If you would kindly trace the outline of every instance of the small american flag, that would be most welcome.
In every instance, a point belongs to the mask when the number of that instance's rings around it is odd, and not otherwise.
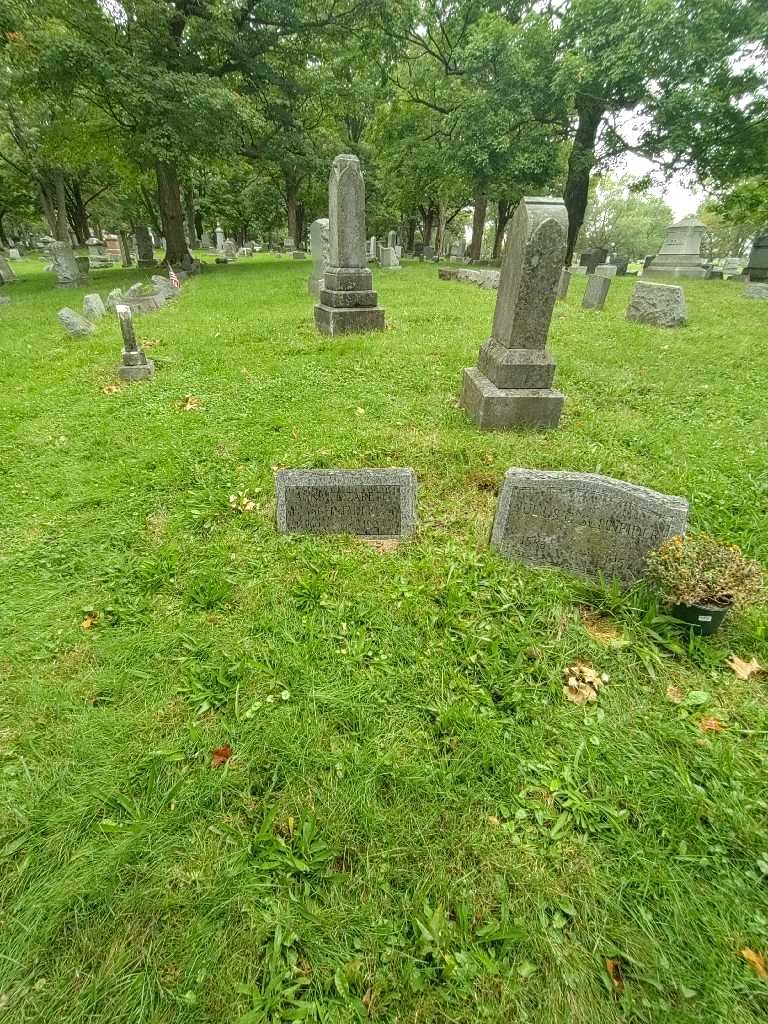
[[[171,285],[175,288],[180,289],[181,283],[173,268],[169,266],[169,281]]]

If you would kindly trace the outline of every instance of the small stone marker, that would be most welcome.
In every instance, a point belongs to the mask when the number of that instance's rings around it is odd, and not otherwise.
[[[49,254],[52,261],[52,270],[56,274],[58,287],[75,287],[82,283],[86,278],[81,272],[81,267],[70,245],[64,242],[55,241],[50,244]],[[89,264],[88,258],[84,257],[86,275]]]
[[[626,314],[626,319],[656,326],[673,328],[687,325],[687,309],[684,294],[681,287],[673,285],[666,285],[640,281],[635,286]]]
[[[613,264],[602,264],[595,267],[595,275],[607,278],[612,278],[617,275],[618,267]]]
[[[328,259],[328,239],[329,223],[328,218],[319,218],[310,224],[310,246],[313,263],[312,271],[307,284],[309,294],[318,299],[323,286],[323,281]]]
[[[753,240],[749,258],[746,268],[747,279],[752,282],[764,282],[768,281],[768,234],[760,234]]]
[[[8,296],[0,295],[0,305],[2,305],[9,304],[11,300]]]
[[[302,534],[350,534],[377,539],[406,538],[414,532],[416,525],[416,496],[417,484],[415,472],[407,468],[350,470],[279,470],[276,475],[277,505],[277,528],[281,533]]]
[[[582,276],[587,276],[587,267],[580,265],[571,265],[568,269],[571,275]]]
[[[611,478],[589,473],[511,469],[505,473],[492,532],[491,547],[505,557],[528,565],[556,567],[589,577],[603,576],[629,582],[644,575],[646,554],[670,537],[685,533],[689,503],[681,497],[668,495]]]
[[[528,197],[520,202],[511,223],[500,277],[491,337],[481,348],[477,366],[465,369],[461,404],[473,421],[482,429],[551,428],[558,425],[565,396],[551,388],[556,365],[545,348],[565,255],[568,215],[563,200],[556,198]]]
[[[394,247],[381,247],[379,253],[379,259],[382,269],[400,269],[400,261],[396,254]]]
[[[131,308],[127,305],[117,304],[116,310],[119,320],[123,341],[122,360],[117,372],[120,380],[135,381],[151,378],[154,373],[154,363],[147,359],[137,342],[133,325]]]
[[[8,258],[12,260],[19,260],[22,258],[19,249],[15,247],[13,247],[8,250]]]
[[[372,288],[372,274],[368,268],[365,239],[365,187],[358,157],[343,153],[334,159],[329,177],[329,238],[328,261],[319,303],[314,307],[315,324],[321,332],[332,336],[343,333],[384,330],[384,310],[377,305],[377,294]]]
[[[7,259],[0,254],[0,285],[14,283],[17,279],[15,273],[10,266]]]
[[[173,286],[168,278],[158,275],[154,275],[150,278],[157,293],[162,296],[167,301],[175,301],[180,296],[180,289]]]
[[[588,278],[587,284],[582,301],[582,308],[589,309],[597,309],[602,310],[609,290],[611,285],[611,278],[596,274]]]
[[[121,288],[116,288],[109,291],[105,304],[105,309],[111,311],[115,310],[117,304],[122,302],[123,298],[123,292]]]
[[[768,299],[768,283],[762,283],[756,282],[746,284],[743,292],[744,298],[755,299]]]
[[[557,300],[564,300],[567,295],[571,279],[571,275],[568,269],[564,268],[561,271],[560,277],[558,285],[557,296]]]
[[[95,329],[93,324],[75,311],[68,307],[64,307],[58,311],[57,316],[60,323],[69,334],[76,337],[87,336],[93,333]]]
[[[142,269],[153,268],[156,264],[154,253],[153,239],[148,228],[145,224],[137,224],[134,228],[134,233],[136,241],[138,267]]]
[[[106,308],[101,298],[98,293],[93,293],[85,296],[83,302],[83,315],[88,319],[92,321],[98,320],[106,314]]]
[[[442,280],[456,280],[460,269],[451,267],[438,267],[438,278]]]

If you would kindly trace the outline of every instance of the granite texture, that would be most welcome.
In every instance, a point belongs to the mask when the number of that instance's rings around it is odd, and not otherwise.
[[[768,283],[763,283],[756,282],[746,284],[744,288],[743,294],[745,298],[754,299],[768,299]]]
[[[591,578],[601,576],[630,582],[644,575],[646,554],[671,537],[686,532],[688,505],[687,500],[607,477],[586,473],[511,469],[506,472],[501,490],[491,537],[491,547],[505,557],[528,565],[557,567]]]
[[[313,263],[311,275],[308,280],[308,293],[318,298],[321,290],[324,286],[324,276],[328,259],[328,238],[329,222],[327,218],[318,218],[310,226],[310,246]]]
[[[463,387],[460,404],[472,420],[480,429],[493,430],[520,429],[552,429],[558,425],[565,399],[564,395],[558,391],[548,388],[499,389],[476,366],[464,369]]]
[[[75,311],[68,307],[64,307],[58,311],[57,316],[60,323],[71,336],[78,337],[87,336],[93,334],[95,329],[93,324],[88,320]]]
[[[105,315],[106,309],[103,301],[98,293],[93,293],[85,296],[83,300],[83,315],[88,319],[92,321],[96,321]]]
[[[557,300],[564,300],[566,297],[568,292],[571,279],[571,275],[569,269],[563,268],[560,274],[557,290]]]
[[[626,319],[655,326],[671,328],[684,326],[687,322],[687,309],[683,290],[678,286],[639,281],[635,286],[626,313]]]
[[[691,214],[669,227],[662,247],[647,270],[649,274],[663,276],[705,278],[706,271],[700,253],[701,240],[706,230],[705,225]]]
[[[49,254],[52,261],[52,271],[56,274],[58,287],[77,287],[85,279],[72,249],[67,243],[56,241],[51,243],[49,250]],[[88,265],[88,258],[85,257],[86,270]]]
[[[321,469],[311,470],[281,470],[276,473],[277,508],[276,513],[277,529],[283,533],[320,534],[350,534],[379,539],[409,537],[416,528],[416,506],[417,484],[415,471],[406,468],[370,469],[359,470]]]
[[[319,303],[314,309],[315,323],[319,330],[323,333],[333,336],[350,333],[361,333],[380,330],[384,330],[385,323],[383,307],[354,307],[348,308],[330,307]]]
[[[589,277],[584,293],[582,301],[582,308],[602,310],[611,285],[611,278],[596,274]]]

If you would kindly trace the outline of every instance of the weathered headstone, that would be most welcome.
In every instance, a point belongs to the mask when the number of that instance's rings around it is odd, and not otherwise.
[[[112,262],[116,262],[120,261],[123,255],[120,237],[115,234],[108,234],[104,236],[104,250]]]
[[[123,291],[119,288],[115,288],[110,291],[105,302],[105,310],[114,311],[117,305],[123,301]]]
[[[680,497],[668,495],[611,478],[588,473],[510,469],[505,473],[492,532],[491,547],[505,557],[531,566],[556,567],[588,577],[617,578],[627,583],[644,575],[647,553],[672,537],[684,533],[687,525],[688,502]]]
[[[610,264],[616,266],[617,270],[616,272],[617,276],[626,276],[629,262],[629,258],[621,255],[614,251],[609,256],[608,261]]]
[[[223,247],[223,257],[226,262],[234,262],[238,259],[237,252],[237,247],[233,239],[225,239]]]
[[[121,230],[119,234],[119,240],[120,255],[123,268],[131,268],[133,263],[131,239],[127,231]]]
[[[4,256],[0,255],[0,285],[14,283],[17,279],[15,273]]]
[[[394,249],[397,243],[397,234],[396,230],[389,230],[387,238],[387,247],[393,249]]]
[[[105,253],[104,244],[100,238],[93,236],[86,241],[86,246],[88,250],[89,269],[100,269],[111,266],[112,261],[110,257]]]
[[[375,260],[377,256],[377,241],[375,236],[371,236],[368,243],[368,251],[367,255],[369,261]]]
[[[302,260],[306,259],[306,253],[302,250],[294,250],[291,255],[294,260]]]
[[[377,305],[377,294],[372,288],[372,274],[368,268],[365,239],[365,188],[358,157],[342,153],[333,160],[329,181],[329,238],[328,261],[319,303],[314,308],[315,324],[322,333],[333,335],[357,331],[384,330],[384,310]]]
[[[292,236],[288,236],[284,241],[283,246],[283,252],[290,253],[294,251],[296,247],[294,238]]]
[[[705,278],[706,270],[700,252],[701,241],[706,229],[705,225],[694,216],[688,216],[669,227],[663,244],[658,254],[644,273],[663,276]]]
[[[438,267],[438,278],[442,280],[457,280],[459,272],[459,268],[451,267]]]
[[[475,284],[482,288],[493,290],[499,287],[500,276],[500,271],[492,270],[477,270],[463,267],[456,269],[457,280]]]
[[[768,281],[768,234],[763,234],[756,237],[753,241],[749,258],[746,269],[746,273],[749,281],[753,282]]]
[[[618,267],[612,264],[602,264],[595,267],[594,274],[606,278],[612,278],[617,275]]]
[[[393,469],[332,470],[279,470],[276,475],[277,505],[277,527],[280,532],[306,534],[351,534],[380,539],[409,537],[416,528],[416,475],[412,469],[397,468]]]
[[[461,404],[473,421],[483,429],[538,428],[557,427],[565,397],[551,387],[556,366],[545,347],[566,250],[568,215],[562,199],[527,197],[519,203],[510,227],[502,266],[491,337],[481,348],[477,367],[465,368]]]
[[[308,280],[308,293],[318,299],[323,285],[323,281],[328,259],[328,238],[329,222],[327,218],[319,218],[310,224],[310,246],[313,263],[311,275]]]
[[[93,324],[75,311],[68,307],[64,307],[58,311],[57,316],[60,323],[69,334],[73,336],[86,336],[92,334],[95,329]]]
[[[723,275],[725,279],[738,278],[742,277],[744,266],[744,262],[742,258],[736,257],[727,257],[722,264]]]
[[[14,261],[22,259],[19,249],[15,247],[11,247],[8,251],[8,258]]]
[[[53,241],[50,246],[50,255],[52,262],[52,268],[57,278],[58,287],[75,287],[82,283],[83,279],[80,266],[70,245],[60,241]],[[87,270],[88,258],[84,257],[85,262]]]
[[[204,230],[202,234],[201,241],[201,247],[205,249],[210,249],[214,247],[214,243],[210,231]]]
[[[572,276],[587,276],[587,267],[582,265],[572,265],[568,268],[568,270]]]
[[[580,265],[585,266],[587,274],[594,274],[596,266],[604,264],[608,254],[608,250],[599,246],[598,248],[588,249],[581,253],[580,260]]]
[[[138,265],[139,269],[147,269],[156,266],[152,237],[147,226],[143,224],[137,224],[134,228],[137,249]]]
[[[166,301],[174,301],[179,297],[180,289],[175,287],[168,278],[158,275],[153,275],[151,278],[152,285],[157,293],[163,296]]]
[[[432,260],[435,255],[435,248],[431,245],[424,245],[423,247],[422,254],[424,261]]]
[[[755,283],[748,283],[745,285],[743,294],[745,298],[754,299],[760,299],[764,300],[768,299],[768,283],[753,282]]]
[[[217,223],[215,230],[216,246],[217,251],[221,253],[224,251],[225,234],[220,224]]]
[[[595,274],[589,277],[582,301],[582,308],[589,309],[597,309],[602,310],[611,284],[611,279],[607,277]]]
[[[122,359],[117,371],[119,379],[129,381],[137,381],[152,377],[154,372],[154,363],[146,358],[136,339],[132,318],[132,310],[127,304],[117,304],[116,311],[120,325],[123,342]]]
[[[94,322],[100,319],[105,315],[106,311],[103,301],[98,293],[93,293],[85,296],[83,300],[83,315],[88,319]]]
[[[379,259],[382,269],[400,269],[400,262],[395,252],[394,247],[381,247],[379,253]]]
[[[569,270],[564,267],[561,271],[558,285],[557,296],[557,300],[564,300],[567,295],[570,283],[571,277]]]
[[[687,309],[683,291],[679,286],[658,284],[640,281],[635,285],[626,314],[626,319],[656,326],[673,328],[683,326],[687,323]]]

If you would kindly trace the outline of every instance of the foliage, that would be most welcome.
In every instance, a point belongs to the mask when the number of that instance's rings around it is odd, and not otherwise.
[[[627,177],[613,179],[608,177],[596,179],[587,208],[586,215],[579,242],[579,248],[601,247],[609,249],[615,245],[619,253],[634,260],[658,251],[664,238],[666,229],[673,221],[672,211],[663,199],[648,193],[638,192],[632,179]]]
[[[757,601],[764,592],[764,581],[761,567],[756,561],[745,556],[737,546],[723,544],[706,534],[690,534],[673,538],[648,555],[649,577],[669,604],[707,605],[743,608]]]

